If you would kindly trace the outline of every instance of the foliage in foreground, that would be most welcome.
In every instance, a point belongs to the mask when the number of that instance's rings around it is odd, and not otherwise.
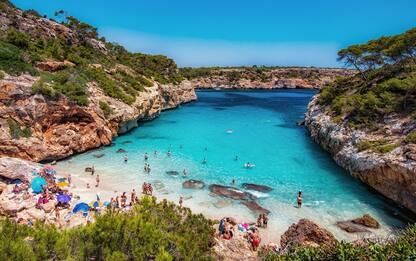
[[[344,260],[416,260],[416,225],[413,225],[406,230],[395,240],[386,244],[371,242],[359,245],[351,243],[341,242],[329,246],[325,245],[315,248],[309,247],[297,248],[290,252],[285,254],[279,254],[271,252],[267,252],[263,253],[263,259],[267,261],[284,260],[300,260],[321,261]]]
[[[144,198],[139,206],[135,207],[130,213],[109,212],[97,218],[96,222],[85,226],[66,230],[60,230],[53,226],[37,224],[32,228],[22,225],[18,225],[7,219],[0,222],[0,260],[145,260],[154,258],[158,260],[211,260],[213,236],[212,223],[201,215],[193,215],[188,208],[179,208],[172,203],[165,202],[156,203],[154,198]]]

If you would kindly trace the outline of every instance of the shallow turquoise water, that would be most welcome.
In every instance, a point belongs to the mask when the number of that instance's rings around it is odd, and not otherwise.
[[[158,196],[177,201],[178,195],[193,196],[184,203],[194,210],[216,217],[227,214],[255,220],[254,214],[236,201],[228,202],[225,208],[214,207],[211,203],[220,200],[209,195],[207,187],[201,191],[182,189],[181,184],[185,177],[171,177],[164,172],[173,169],[181,173],[185,168],[189,173],[189,178],[203,180],[207,185],[216,183],[228,185],[235,178],[238,187],[245,182],[268,185],[274,189],[268,194],[257,193],[259,203],[271,211],[271,222],[277,229],[276,234],[282,233],[291,223],[303,217],[307,217],[327,226],[341,238],[352,238],[334,226],[334,222],[356,217],[365,213],[370,213],[382,222],[384,228],[373,233],[379,234],[388,233],[390,227],[403,224],[393,214],[396,209],[355,179],[333,162],[329,155],[311,140],[305,128],[297,126],[296,122],[302,119],[308,103],[314,92],[301,90],[280,90],[276,91],[230,91],[224,92],[210,91],[198,92],[198,101],[164,113],[158,118],[150,122],[141,123],[140,127],[114,140],[116,145],[85,153],[59,163],[59,168],[68,170],[83,178],[83,167],[94,164],[104,183],[110,184],[114,190],[121,191],[139,187],[143,181],[164,184],[155,192]],[[299,190],[303,191],[305,208],[299,209],[295,208],[296,195]],[[145,152],[149,153],[149,160],[152,170],[150,174],[144,174],[143,169]],[[123,162],[123,155],[115,152],[120,148],[126,149],[129,160],[127,164]],[[254,168],[246,169],[242,166],[247,162],[255,164]],[[97,159],[92,155],[104,152],[104,157]],[[171,158],[165,155],[169,149],[172,153]],[[205,157],[207,161],[205,165],[200,163]],[[236,155],[240,158],[234,161]],[[230,128],[233,132],[227,133]]]

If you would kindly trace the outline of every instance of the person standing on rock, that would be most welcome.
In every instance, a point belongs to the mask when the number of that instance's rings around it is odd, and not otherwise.
[[[297,200],[297,204],[298,208],[301,208],[302,204],[302,193],[300,190],[298,193]]]
[[[99,186],[100,178],[98,174],[97,173],[96,180],[96,186],[94,187],[98,187]]]

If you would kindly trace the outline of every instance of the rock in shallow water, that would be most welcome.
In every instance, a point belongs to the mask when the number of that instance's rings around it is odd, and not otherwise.
[[[264,208],[257,203],[258,202],[252,201],[245,201],[240,204],[242,204],[246,206],[246,207],[257,214],[267,213],[268,215],[270,212],[270,211]]]
[[[243,182],[242,187],[246,189],[253,190],[261,192],[268,192],[272,191],[272,188],[264,185],[260,185],[248,183],[244,183]]]
[[[182,188],[195,189],[201,189],[205,187],[205,183],[204,182],[199,180],[195,180],[191,179],[192,180],[188,180],[184,182],[183,182],[182,186],[184,187]]]
[[[94,154],[93,156],[96,158],[100,158],[104,156],[106,154],[100,153],[102,154]]]
[[[354,222],[348,221],[341,221],[336,223],[336,225],[341,229],[349,233],[357,233],[370,232],[370,231],[359,225],[352,223]]]
[[[126,150],[125,150],[121,148],[116,151],[118,153],[126,153]]]
[[[361,217],[353,220],[352,221],[353,223],[365,226],[371,228],[379,228],[380,226],[379,222],[371,216],[368,214],[366,214]]]
[[[166,175],[167,174],[171,176],[178,176],[179,174],[179,172],[177,171],[166,171]]]
[[[233,187],[214,184],[209,186],[210,191],[214,194],[218,196],[221,196],[231,198],[237,200],[254,200],[255,196],[250,193],[242,191],[238,189]]]

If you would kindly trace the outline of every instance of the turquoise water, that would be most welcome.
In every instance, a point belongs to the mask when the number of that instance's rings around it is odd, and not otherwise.
[[[244,182],[268,185],[274,189],[268,193],[255,193],[259,198],[258,203],[271,211],[271,230],[276,236],[282,233],[292,222],[304,217],[312,219],[328,227],[341,238],[351,239],[358,236],[352,236],[336,228],[334,222],[356,217],[369,212],[383,224],[383,228],[372,233],[377,234],[386,234],[392,226],[399,226],[403,224],[393,214],[396,210],[334,163],[330,156],[311,140],[305,128],[296,125],[297,121],[302,119],[308,103],[314,92],[303,90],[281,90],[277,91],[201,91],[197,93],[198,101],[164,113],[153,121],[140,124],[138,128],[114,140],[115,146],[88,152],[59,163],[57,167],[85,179],[90,178],[82,171],[85,167],[94,164],[103,182],[113,189],[119,191],[137,189],[145,181],[155,184],[157,188],[155,195],[177,201],[180,194],[190,198],[183,203],[195,211],[214,217],[225,215],[233,215],[245,220],[255,220],[255,215],[236,201],[224,201],[210,195],[207,187],[203,191],[182,189],[181,183],[188,178],[168,176],[165,172],[171,170],[181,173],[185,168],[189,173],[189,178],[201,180],[208,184],[220,184],[229,185],[234,178],[238,188]],[[304,195],[304,206],[300,209],[295,208],[296,194],[300,189]],[[149,153],[149,163],[152,169],[150,175],[143,172],[145,152]],[[129,158],[128,163],[123,162],[124,154],[116,153],[119,148],[125,149]],[[242,166],[247,162],[255,164],[255,168],[247,169]],[[104,157],[96,159],[93,154],[105,153]],[[166,156],[168,149],[172,154],[171,158]],[[205,165],[201,163],[204,158],[208,161]],[[232,129],[232,134],[226,131]],[[238,154],[239,160],[234,160]]]

